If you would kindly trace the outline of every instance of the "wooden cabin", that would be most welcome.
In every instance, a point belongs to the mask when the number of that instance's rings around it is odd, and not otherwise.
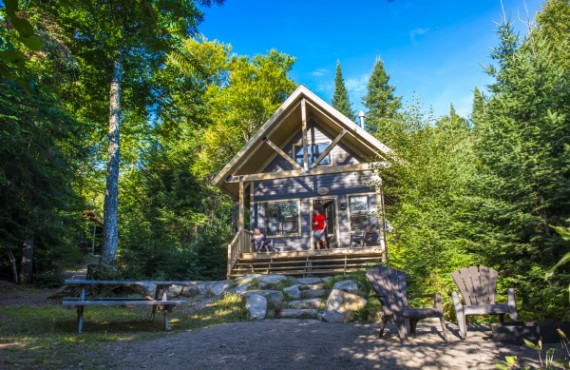
[[[301,85],[292,94],[214,179],[212,183],[234,198],[238,204],[237,234],[228,247],[228,277],[236,277],[251,273],[278,273],[301,276],[321,275],[345,273],[364,268],[386,258],[385,225],[381,180],[376,174],[375,168],[387,165],[386,156],[392,151],[358,125]],[[329,249],[316,250],[311,223],[314,208],[326,215],[326,232]],[[274,252],[255,253],[250,232],[257,227],[273,244]],[[245,229],[245,217],[249,217],[249,228]]]

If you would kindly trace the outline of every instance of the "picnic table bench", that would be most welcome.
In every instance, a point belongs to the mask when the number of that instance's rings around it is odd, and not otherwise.
[[[184,304],[188,301],[178,299],[174,300],[170,299],[168,295],[169,289],[172,285],[188,285],[188,282],[174,281],[140,281],[118,280],[65,280],[65,284],[70,286],[75,287],[79,290],[79,296],[73,297],[64,297],[62,302],[64,306],[75,306],[77,313],[77,332],[81,333],[83,329],[83,314],[85,306],[139,305],[152,306],[151,317],[152,322],[157,311],[163,312],[164,316],[164,330],[169,332],[170,328],[167,314],[171,312],[177,304]],[[154,296],[141,293],[142,288],[150,285],[156,285],[156,290]],[[97,290],[96,294],[88,294],[93,290]],[[119,289],[122,291],[118,295],[115,291]]]

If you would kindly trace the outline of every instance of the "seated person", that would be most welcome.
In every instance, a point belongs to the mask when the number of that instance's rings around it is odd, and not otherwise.
[[[265,248],[265,252],[270,252],[271,242],[271,240],[267,240],[264,234],[262,234],[259,228],[255,228],[254,230],[253,237],[253,241],[255,248],[256,252],[262,252]]]

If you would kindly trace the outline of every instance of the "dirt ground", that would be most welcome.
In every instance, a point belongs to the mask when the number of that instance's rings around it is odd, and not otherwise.
[[[446,343],[438,333],[438,323],[419,323],[417,337],[406,344],[401,344],[393,327],[389,327],[388,336],[378,338],[377,324],[336,324],[324,323],[314,320],[286,320],[282,319],[225,324],[205,329],[168,335],[164,338],[143,342],[120,344],[115,343],[99,351],[112,355],[117,359],[113,364],[116,368],[125,369],[163,368],[180,369],[342,369],[495,369],[495,364],[504,363],[505,356],[517,355],[523,364],[538,366],[535,351],[524,347],[493,342],[489,337],[490,333],[488,327],[472,327],[467,340],[460,340],[454,325],[448,324],[452,332]]]
[[[270,319],[262,321],[230,323],[188,332],[166,333],[163,338],[130,342],[101,343],[87,358],[100,358],[106,365],[102,368],[123,369],[233,369],[237,370],[256,369],[464,369],[495,369],[496,364],[505,363],[505,356],[518,356],[522,365],[538,366],[538,357],[534,351],[523,346],[495,342],[490,338],[491,332],[488,326],[470,326],[468,340],[460,340],[454,323],[446,323],[449,331],[447,343],[439,334],[439,321],[421,321],[418,325],[417,337],[406,344],[401,344],[393,326],[388,325],[385,337],[378,338],[378,324],[333,324],[312,320]],[[17,305],[29,305],[40,306],[49,302],[45,297],[32,297],[19,294],[12,284],[0,284],[0,306]]]

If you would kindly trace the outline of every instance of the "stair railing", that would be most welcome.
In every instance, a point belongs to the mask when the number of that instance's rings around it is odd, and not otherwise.
[[[248,230],[240,229],[236,234],[228,246],[228,256],[227,273],[227,277],[229,278],[234,267],[241,254],[245,252],[253,252],[253,245],[251,240],[253,233]]]

